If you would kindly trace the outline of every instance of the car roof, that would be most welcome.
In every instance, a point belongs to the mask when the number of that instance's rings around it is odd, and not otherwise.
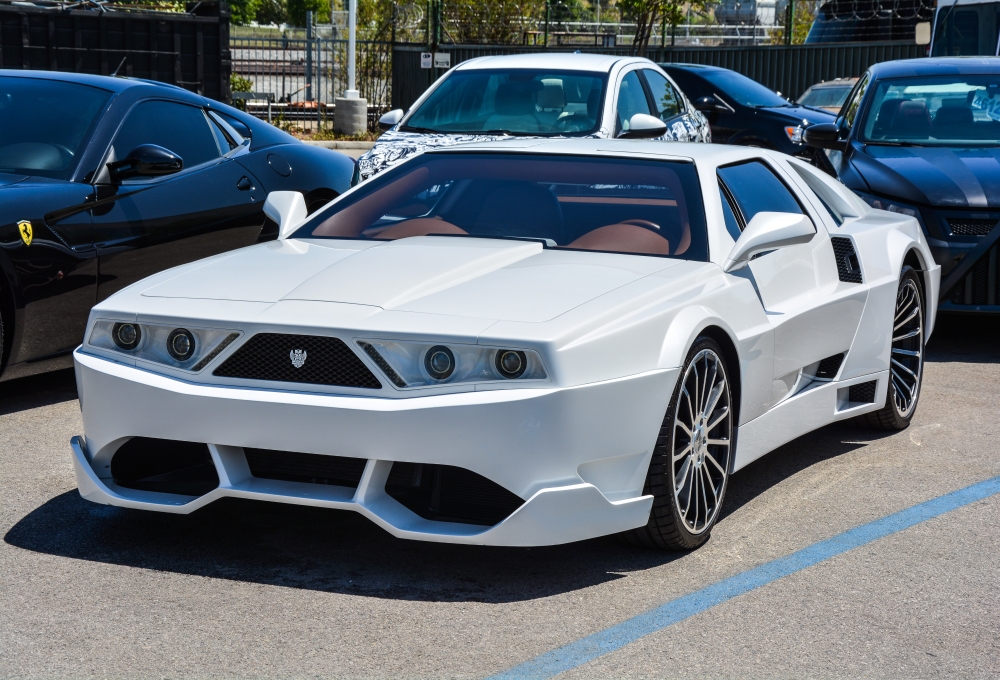
[[[995,75],[1000,69],[1000,58],[975,56],[977,57],[942,57],[911,59],[883,62],[875,65],[870,69],[874,78],[887,78],[917,76],[946,75]]]
[[[138,86],[156,86],[178,90],[192,94],[188,91],[171,84],[148,80],[123,77],[112,77],[87,74],[52,71],[24,70],[0,69],[0,76],[11,77],[49,80],[76,83],[99,88],[118,93],[130,88]]]
[[[808,89],[813,90],[834,87],[844,88],[845,87],[852,87],[857,82],[858,78],[854,77],[855,78],[838,78],[833,80],[816,83],[810,86]]]
[[[674,68],[691,71],[730,71],[731,69],[710,65],[690,63],[678,63],[673,62],[669,63],[660,63],[659,66],[666,70],[672,68]]]
[[[642,58],[595,54],[575,53],[532,53],[528,54],[489,56],[464,61],[456,67],[456,70],[494,69],[513,68],[549,69],[570,71],[607,72],[617,63],[634,62],[644,62],[653,65],[650,61]]]
[[[430,150],[425,153],[447,153],[480,151],[543,154],[557,154],[613,157],[632,156],[639,158],[657,158],[665,160],[707,162],[713,165],[720,165],[760,155],[767,155],[767,150],[731,145],[658,141],[652,140],[624,140],[581,138],[560,138],[550,139],[528,138],[514,138],[483,142],[463,144]]]

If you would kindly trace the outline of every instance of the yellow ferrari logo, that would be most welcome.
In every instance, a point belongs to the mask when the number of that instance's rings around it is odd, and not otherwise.
[[[18,222],[18,227],[20,234],[22,240],[26,246],[30,246],[32,241],[33,233],[31,222],[26,220]]]

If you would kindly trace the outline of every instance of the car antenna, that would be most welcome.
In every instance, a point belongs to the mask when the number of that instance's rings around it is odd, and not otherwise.
[[[119,72],[125,64],[127,59],[127,55],[123,57],[123,58],[115,70],[111,75],[111,77],[119,77]]]

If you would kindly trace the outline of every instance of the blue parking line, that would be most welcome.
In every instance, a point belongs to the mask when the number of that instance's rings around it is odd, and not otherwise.
[[[995,477],[928,501],[858,527],[671,601],[654,609],[542,655],[491,677],[487,680],[550,678],[618,649],[632,642],[757,588],[853,549],[898,532],[948,512],[1000,493],[1000,477]]]

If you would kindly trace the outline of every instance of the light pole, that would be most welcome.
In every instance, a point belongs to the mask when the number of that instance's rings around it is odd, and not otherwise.
[[[356,86],[356,12],[357,0],[347,0],[348,4],[348,28],[349,32],[348,49],[348,87],[345,93],[345,97],[349,99],[356,99],[360,96]]]

